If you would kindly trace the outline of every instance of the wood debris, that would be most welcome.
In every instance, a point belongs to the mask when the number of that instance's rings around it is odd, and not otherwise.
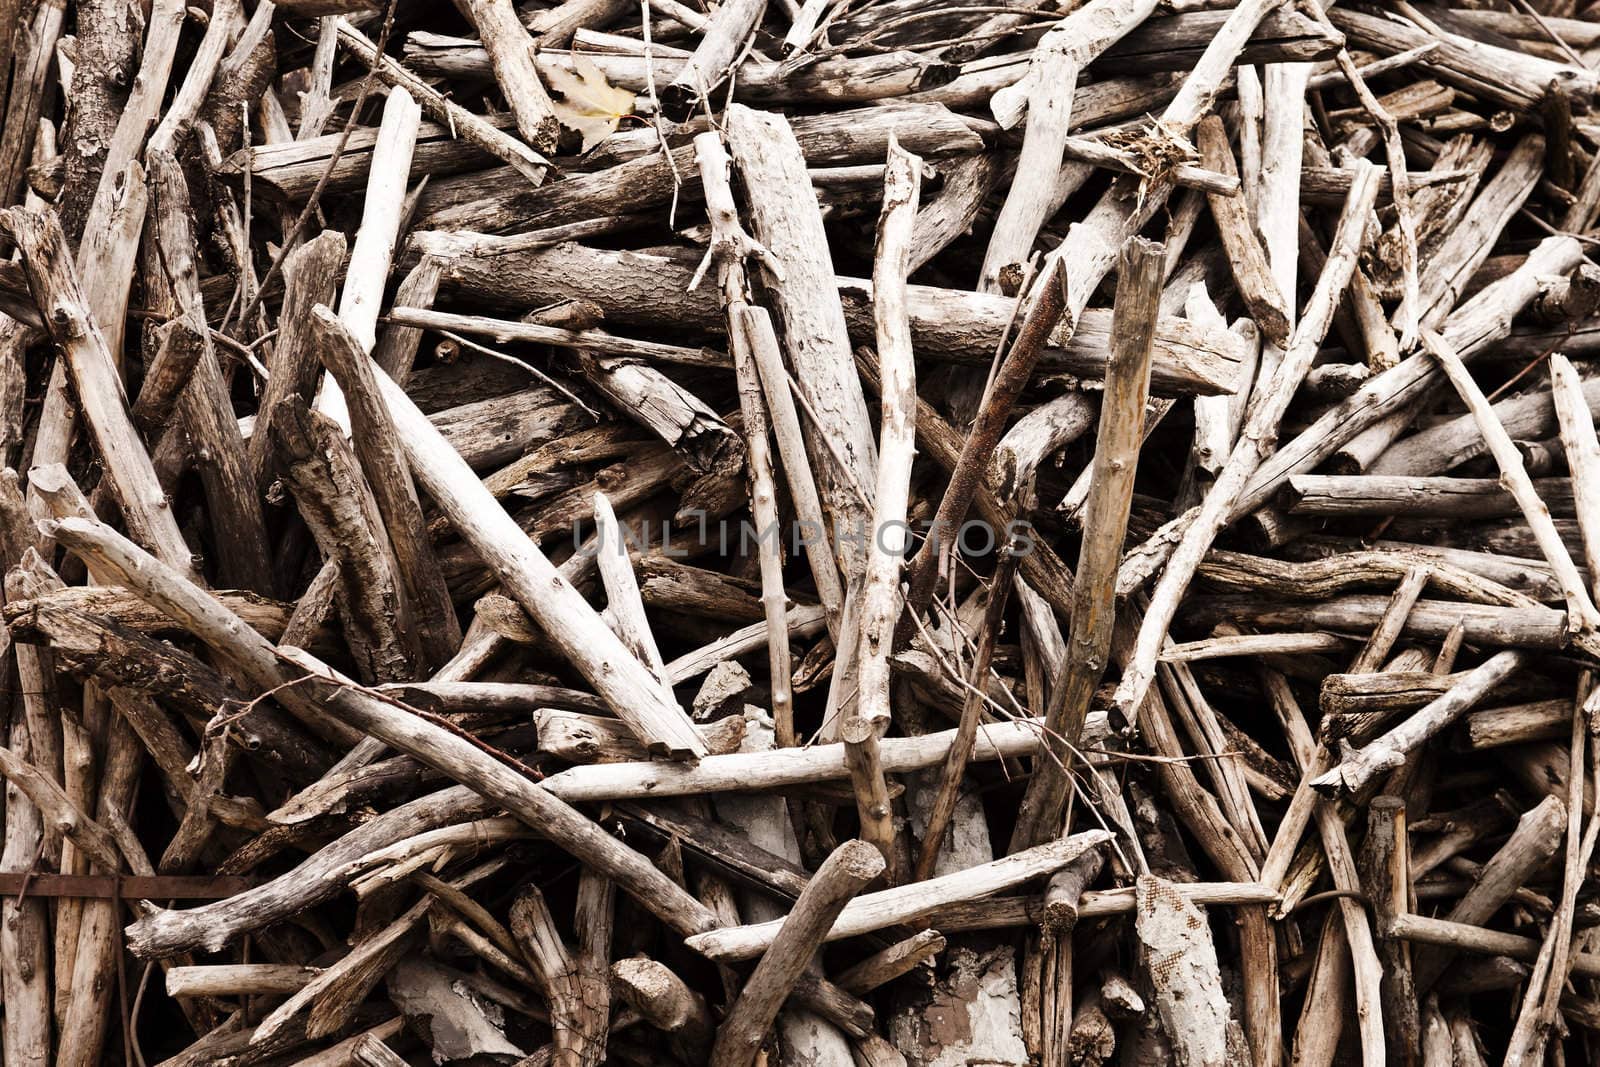
[[[0,821],[0,1059],[7,1067],[789,1065],[880,1067],[1569,1063],[1600,1056],[1596,790],[1600,779],[1600,265],[1600,4],[1579,0],[1008,0],[995,6],[822,0],[278,0],[0,0],[0,608]]]

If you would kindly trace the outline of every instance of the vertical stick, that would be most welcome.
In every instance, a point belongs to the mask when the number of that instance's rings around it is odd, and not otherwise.
[[[1593,418],[1583,391],[1582,381],[1570,360],[1562,353],[1552,353],[1549,359],[1552,395],[1560,429],[1560,436],[1570,471],[1578,521],[1591,581],[1591,589],[1600,589],[1600,443],[1597,439]]]
[[[371,353],[376,343],[376,327],[395,244],[399,235],[421,111],[405,88],[395,86],[388,96],[371,162],[361,222],[351,254],[337,310],[340,319],[360,343],[364,352]],[[343,424],[349,423],[342,392],[330,375],[324,375],[319,410]]]
[[[1364,882],[1373,905],[1378,951],[1383,970],[1380,992],[1387,1045],[1403,1064],[1416,1064],[1420,1055],[1420,1022],[1408,943],[1389,934],[1394,915],[1410,911],[1409,842],[1404,798],[1386,795],[1374,798],[1368,813],[1368,831],[1363,847]]]
[[[785,117],[735,104],[728,108],[726,124],[728,147],[747,191],[753,235],[769,250],[781,272],[781,279],[768,285],[775,314],[781,323],[795,380],[817,422],[805,425],[810,456],[820,477],[821,499],[838,533],[864,532],[869,521],[868,506],[856,495],[877,483],[877,450],[870,431],[870,419],[854,361],[821,216],[798,142]],[[859,578],[865,565],[861,552],[838,551],[840,566],[849,578]]]
[[[1136,238],[1125,245],[1119,270],[1111,346],[1076,582],[1066,660],[1054,684],[1046,710],[1045,734],[1052,753],[1038,755],[1009,849],[1014,853],[1058,836],[1068,781],[1066,767],[1081,733],[1091,696],[1106,668],[1115,617],[1115,580],[1129,515],[1148,395],[1151,358],[1162,282],[1164,249],[1151,242]]]
[[[534,58],[534,43],[510,0],[467,0],[466,6],[490,57],[495,77],[515,118],[518,131],[530,146],[544,152],[553,151],[559,132],[559,125],[552,102],[539,77]]]
[[[769,688],[778,747],[791,747],[799,743],[794,724],[787,614],[787,601],[782,570],[782,537],[766,411],[759,372],[748,334],[736,324],[729,335],[744,426],[753,519],[756,523],[763,610],[768,628]],[[831,572],[832,560],[825,562]]]
[[[921,160],[899,148],[891,133],[873,277],[874,309],[880,373],[881,422],[879,440],[880,456],[860,613],[861,633],[857,712],[881,734],[889,724],[890,655],[894,628],[900,604],[899,574],[909,536],[907,524],[911,470],[915,455],[916,375],[906,298],[907,259],[918,202]]]

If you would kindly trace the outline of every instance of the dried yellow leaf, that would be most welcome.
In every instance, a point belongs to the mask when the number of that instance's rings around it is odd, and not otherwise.
[[[554,109],[562,126],[581,135],[583,150],[587,150],[615,131],[622,117],[632,113],[635,103],[634,93],[609,85],[603,74],[590,60],[574,55],[572,59],[576,74],[556,65],[545,69],[547,86],[554,96]]]

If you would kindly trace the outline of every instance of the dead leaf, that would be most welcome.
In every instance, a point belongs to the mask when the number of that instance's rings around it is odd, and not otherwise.
[[[545,70],[547,87],[560,98],[554,100],[555,113],[563,127],[579,134],[582,139],[581,149],[586,151],[616,130],[622,117],[632,113],[636,98],[631,92],[611,86],[592,61],[573,55],[574,74],[562,67],[551,66]]]

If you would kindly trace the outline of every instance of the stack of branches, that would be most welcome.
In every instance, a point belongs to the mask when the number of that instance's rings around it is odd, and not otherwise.
[[[1600,7],[1559,0],[1331,5],[1314,0],[1003,0],[999,3],[412,0],[0,0],[0,538],[0,777],[0,1045],[6,1065],[787,1064],[1465,1064],[1594,1058],[1600,1023],[1600,925],[1591,878],[1600,751],[1600,383],[1586,364],[1600,337],[1600,124]]]

